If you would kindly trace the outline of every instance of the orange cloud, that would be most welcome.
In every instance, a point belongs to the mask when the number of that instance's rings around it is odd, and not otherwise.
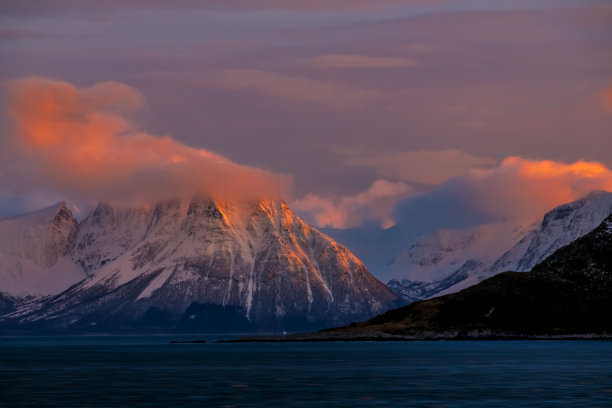
[[[169,137],[160,137],[140,131],[124,116],[126,112],[138,107],[143,99],[138,91],[126,85],[115,82],[102,82],[86,88],[78,88],[66,82],[37,78],[30,78],[12,82],[7,100],[8,109],[16,124],[13,147],[12,188],[19,188],[26,184],[83,199],[124,201],[143,200],[147,201],[201,193],[216,197],[243,198],[276,197],[285,193],[290,184],[291,179],[256,168],[239,165],[217,154],[185,145]]]
[[[443,218],[465,216],[462,209],[471,208],[478,212],[485,219],[511,217],[526,223],[533,222],[554,207],[580,198],[595,190],[612,191],[612,171],[603,164],[596,162],[578,161],[570,164],[547,160],[538,161],[509,156],[496,166],[491,167],[491,163],[475,161],[475,166],[487,164],[489,168],[464,169],[463,174],[451,178],[426,193],[417,194],[411,186],[403,182],[392,182],[381,179],[372,184],[368,190],[355,195],[337,198],[323,197],[311,194],[291,204],[314,224],[320,227],[351,228],[374,222],[384,227],[415,219],[424,209],[419,205],[406,207],[417,213],[404,214],[403,206],[415,200],[426,203],[428,217],[436,217],[435,211],[444,211]],[[447,152],[441,156],[459,160],[457,170],[464,166],[462,154]],[[422,172],[430,171],[430,166],[421,168]]]
[[[595,162],[579,161],[569,164],[547,160],[539,161],[525,159],[518,157],[508,157],[497,167],[485,170],[481,169],[472,170],[452,183],[453,187],[472,202],[475,206],[488,213],[499,216],[511,216],[528,219],[535,219],[554,207],[577,199],[595,190],[612,191],[612,171],[601,163]]]
[[[359,226],[367,222],[375,222],[386,228],[391,227],[394,223],[393,215],[396,203],[410,194],[412,190],[410,186],[400,182],[395,183],[384,180],[377,180],[365,191],[352,196],[343,197],[339,199],[326,198],[310,194],[299,200],[293,201],[292,206],[297,210],[306,213],[306,218],[310,217],[312,222],[321,227],[347,228]]]

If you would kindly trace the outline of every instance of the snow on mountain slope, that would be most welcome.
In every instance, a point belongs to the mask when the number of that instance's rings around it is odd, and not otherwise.
[[[542,338],[579,338],[602,339],[609,338],[612,331],[612,214],[598,226],[588,233],[554,252],[530,271],[521,273],[511,272],[501,273],[458,293],[414,303],[387,313],[369,321],[322,332],[290,336],[292,340],[321,340],[339,339],[352,340],[366,337],[384,339],[438,339]]]
[[[91,328],[119,329],[141,325],[155,317],[155,326],[173,329],[194,304],[212,304],[239,310],[243,318],[256,328],[270,330],[329,326],[371,317],[389,308],[398,299],[388,288],[369,274],[361,262],[345,248],[303,222],[283,202],[264,200],[258,203],[230,203],[198,198],[190,202],[170,201],[161,203],[148,210],[123,210],[101,205],[83,221],[72,258],[94,273],[87,279],[51,299],[24,307],[11,316],[24,322],[43,323],[48,327],[68,329]],[[116,223],[120,223],[123,232],[117,232]],[[197,313],[190,313],[189,318],[198,319]]]
[[[406,269],[411,268],[411,277],[419,281],[443,279],[469,260],[484,264],[493,262],[499,257],[511,246],[525,235],[529,228],[521,225],[516,226],[514,220],[504,220],[497,223],[486,224],[478,227],[459,230],[437,230],[422,239],[394,259],[390,266],[392,274],[397,274]]]
[[[597,191],[591,193],[579,200],[556,207],[545,215],[538,229],[533,230],[529,236],[525,237],[524,242],[520,242],[493,265],[492,269],[494,273],[507,270],[522,271],[528,271],[559,248],[590,232],[608,216],[612,213],[612,192]]]
[[[86,277],[82,270],[70,260],[69,253],[78,228],[77,223],[69,210],[63,202],[50,207],[28,214],[0,220],[0,292],[18,298],[56,294]]]
[[[456,230],[438,230],[426,236],[398,255],[389,265],[389,274],[396,277],[389,281],[388,286],[407,300],[412,301],[427,298],[453,287],[472,276],[479,276],[511,247],[525,236],[536,225],[532,224],[522,225],[512,219],[506,219],[499,222],[487,224],[471,228]]]
[[[24,215],[0,220],[0,250],[9,254],[29,260],[43,268],[48,268],[55,264],[60,257],[68,254],[71,244],[71,240],[78,228],[77,223],[67,206],[62,202],[44,209]]]
[[[145,207],[131,208],[113,207],[107,204],[101,203],[79,224],[71,256],[86,272],[90,273],[105,264],[117,258],[145,236],[148,211]]]
[[[86,276],[81,268],[73,263],[68,257],[63,257],[54,265],[50,268],[43,268],[26,259],[21,258],[8,254],[0,253],[0,292],[11,295],[18,298],[31,298],[56,294],[62,291],[85,278]]]
[[[612,192],[596,191],[576,201],[559,206],[547,213],[541,221],[528,225],[519,225],[515,222],[508,220],[471,229],[437,231],[418,242],[395,258],[390,265],[390,272],[394,278],[389,281],[388,286],[407,300],[412,301],[455,292],[477,283],[498,273],[509,270],[527,271],[556,250],[589,232],[612,212]]]

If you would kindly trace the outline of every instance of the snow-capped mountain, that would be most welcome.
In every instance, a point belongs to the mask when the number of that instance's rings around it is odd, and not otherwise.
[[[205,330],[211,313],[225,313],[226,318],[236,320],[234,327],[268,330],[295,329],[330,326],[374,316],[395,304],[397,296],[372,276],[354,255],[325,235],[307,225],[292,212],[284,202],[267,200],[247,203],[231,203],[200,198],[189,201],[165,201],[151,208],[122,208],[101,204],[79,224],[71,252],[73,262],[92,275],[59,295],[26,305],[3,319],[49,330],[81,330],[85,329],[130,330],[135,328],[190,329]]]
[[[591,231],[612,213],[612,192],[597,191],[591,193],[579,200],[559,206],[547,213],[543,218],[540,225],[496,262],[492,268],[493,273],[508,270],[523,271],[528,271],[559,248],[568,244]]]
[[[87,276],[81,268],[74,264],[70,257],[70,251],[78,230],[77,222],[64,202],[29,214],[0,220],[0,295],[12,302],[18,302],[27,298],[55,294],[80,281]]]
[[[408,301],[412,301],[455,292],[477,283],[496,274],[509,270],[520,271],[527,271],[559,248],[570,243],[599,225],[612,211],[612,192],[596,191],[576,201],[559,206],[545,214],[538,222],[521,224],[514,220],[506,220],[469,229],[453,230],[438,230],[426,236],[401,253],[390,263],[389,274],[392,278],[387,285]]]

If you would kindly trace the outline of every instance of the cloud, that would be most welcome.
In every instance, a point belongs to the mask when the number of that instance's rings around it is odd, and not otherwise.
[[[462,213],[480,214],[485,219],[498,219],[504,217],[512,217],[527,222],[534,221],[548,211],[558,205],[576,200],[595,190],[612,191],[612,171],[601,163],[596,162],[578,161],[570,164],[548,160],[537,161],[516,157],[508,157],[498,166],[488,169],[474,169],[459,177],[454,178],[416,200],[427,202],[427,208],[437,208],[439,212],[449,211],[455,217],[462,217]],[[416,208],[409,199],[399,205],[397,217],[405,223],[410,221],[405,217],[418,217],[418,214],[408,214]],[[461,212],[455,212],[456,208],[461,208]]]
[[[449,179],[463,174],[472,169],[491,167],[499,163],[496,159],[476,156],[457,150],[444,150],[442,151],[423,151],[401,152],[373,155],[367,155],[360,153],[346,152],[349,156],[346,163],[353,166],[373,168],[381,176],[385,178],[432,185],[438,185]]]
[[[612,191],[612,171],[603,164],[596,162],[578,161],[570,164],[548,160],[533,160],[516,157],[508,157],[494,167],[490,161],[474,161],[479,165],[486,165],[488,168],[465,168],[468,164],[459,161],[456,171],[465,170],[424,193],[417,193],[415,188],[404,182],[396,182],[380,179],[373,183],[366,191],[353,195],[334,198],[311,194],[293,202],[292,206],[310,222],[320,227],[329,227],[343,229],[376,224],[384,228],[396,225],[402,230],[414,233],[436,229],[465,227],[506,218],[514,218],[522,222],[533,222],[546,212],[559,205],[576,200],[595,190]],[[459,152],[425,152],[424,156],[460,158],[464,156]],[[444,177],[433,174],[431,180],[441,180],[452,173],[439,172]],[[435,172],[430,165],[420,168],[421,173]]]
[[[547,160],[539,161],[523,159],[518,157],[509,157],[497,168],[486,170],[472,170],[465,180],[469,183],[464,183],[464,187],[471,191],[478,205],[484,210],[496,214],[509,214],[519,216],[538,216],[558,205],[575,200],[595,190],[603,190],[612,191],[612,173],[609,168],[598,162],[577,161],[569,164]]]
[[[206,150],[193,148],[166,136],[156,136],[141,131],[126,118],[126,114],[142,105],[143,97],[136,89],[117,82],[101,82],[85,88],[78,88],[69,83],[40,78],[29,78],[13,81],[10,86],[7,101],[8,110],[15,123],[15,129],[5,146],[7,152],[0,181],[2,188],[15,191],[42,190],[60,193],[70,199],[81,199],[125,202],[154,200],[200,193],[215,197],[232,199],[245,198],[275,197],[285,194],[291,182],[289,177],[279,175],[260,169],[237,164],[222,156]]]
[[[311,65],[323,68],[386,68],[409,67],[419,66],[418,61],[408,58],[386,57],[376,57],[361,55],[339,54],[331,54],[329,55],[324,55],[311,58],[308,60]]]
[[[366,223],[377,223],[386,228],[394,225],[393,213],[397,202],[412,192],[411,187],[401,182],[391,182],[384,180],[377,180],[365,191],[355,195],[343,197],[339,199],[325,198],[314,194],[310,194],[299,200],[294,201],[292,205],[296,210],[302,212],[307,220],[320,227],[348,228],[362,225]]]
[[[341,108],[358,106],[365,102],[380,97],[379,93],[375,91],[348,86],[334,82],[317,81],[312,79],[293,76],[289,76],[255,70],[229,70],[210,75],[205,83],[211,87],[233,90],[250,90],[261,94],[284,99],[321,103]]]

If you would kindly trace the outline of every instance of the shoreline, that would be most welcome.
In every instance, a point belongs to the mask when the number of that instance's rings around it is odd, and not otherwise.
[[[220,340],[215,343],[294,343],[317,342],[400,342],[423,341],[531,341],[539,341],[543,340],[558,341],[597,340],[612,340],[612,334],[598,334],[590,333],[588,334],[554,335],[503,335],[481,336],[356,336],[352,337],[336,336],[322,337],[296,336],[248,337],[236,339]]]

